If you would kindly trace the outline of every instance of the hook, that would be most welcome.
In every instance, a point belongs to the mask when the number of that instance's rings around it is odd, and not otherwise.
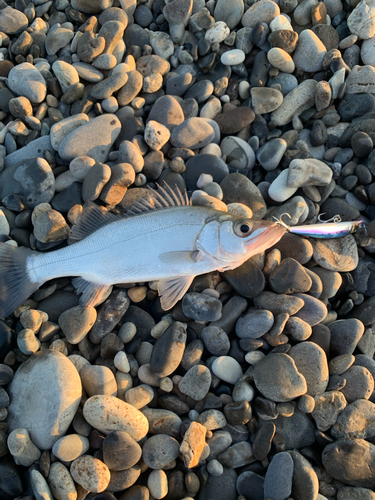
[[[342,220],[340,215],[336,215],[331,218],[327,220],[322,220],[321,217],[326,213],[321,213],[323,214],[319,214],[318,219],[319,222],[324,224],[325,223],[329,223],[331,222],[336,223],[340,223]]]
[[[279,218],[279,219],[273,216],[273,218],[276,222],[278,224],[284,227],[288,230],[290,229],[288,225],[284,222],[283,223],[282,218],[285,214],[286,215],[291,219],[292,218],[289,213],[282,213]]]

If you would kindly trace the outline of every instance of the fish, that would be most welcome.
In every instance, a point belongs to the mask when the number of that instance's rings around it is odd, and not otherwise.
[[[41,253],[0,242],[0,317],[8,316],[47,281],[62,277],[73,277],[73,285],[81,296],[79,302],[81,307],[95,306],[104,297],[110,286],[118,284],[158,281],[158,289],[162,310],[169,310],[184,296],[196,276],[218,270],[222,272],[237,268],[251,257],[271,247],[280,240],[287,230],[284,226],[272,221],[243,218],[211,208],[191,205],[191,200],[177,188],[173,189],[166,185],[150,190],[148,197],[139,198],[125,214],[117,215],[92,202],[86,203],[82,214],[71,230],[67,246],[57,250]]]

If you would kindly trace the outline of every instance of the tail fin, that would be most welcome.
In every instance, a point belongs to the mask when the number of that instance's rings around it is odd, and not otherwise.
[[[33,283],[30,279],[27,270],[27,258],[35,252],[22,248],[18,248],[4,243],[0,243],[0,317],[3,318],[8,316],[28,298],[35,291],[40,287],[42,283]]]

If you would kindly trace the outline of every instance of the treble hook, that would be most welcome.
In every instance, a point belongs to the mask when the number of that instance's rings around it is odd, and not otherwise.
[[[333,222],[334,223],[340,223],[342,220],[340,215],[338,215],[338,214],[327,220],[322,220],[321,217],[326,214],[324,213],[320,214],[319,213],[318,220],[319,222],[324,224],[327,223]]]
[[[282,217],[285,215],[287,215],[290,219],[292,218],[289,213],[282,213],[278,220],[274,215],[273,218],[276,222],[278,224],[284,227],[288,230],[290,229],[290,228],[286,223],[282,221]]]

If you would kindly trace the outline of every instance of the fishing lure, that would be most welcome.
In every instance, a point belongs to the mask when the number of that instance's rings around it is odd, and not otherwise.
[[[285,213],[280,216],[280,219],[276,219],[276,223],[281,225],[286,228],[287,232],[294,234],[321,239],[339,238],[340,237],[346,236],[355,232],[363,225],[363,220],[355,221],[342,221],[340,216],[337,215],[326,221],[321,220],[322,213],[318,216],[319,224],[304,225],[291,227],[282,221],[283,215],[287,215],[291,218],[289,214]]]

